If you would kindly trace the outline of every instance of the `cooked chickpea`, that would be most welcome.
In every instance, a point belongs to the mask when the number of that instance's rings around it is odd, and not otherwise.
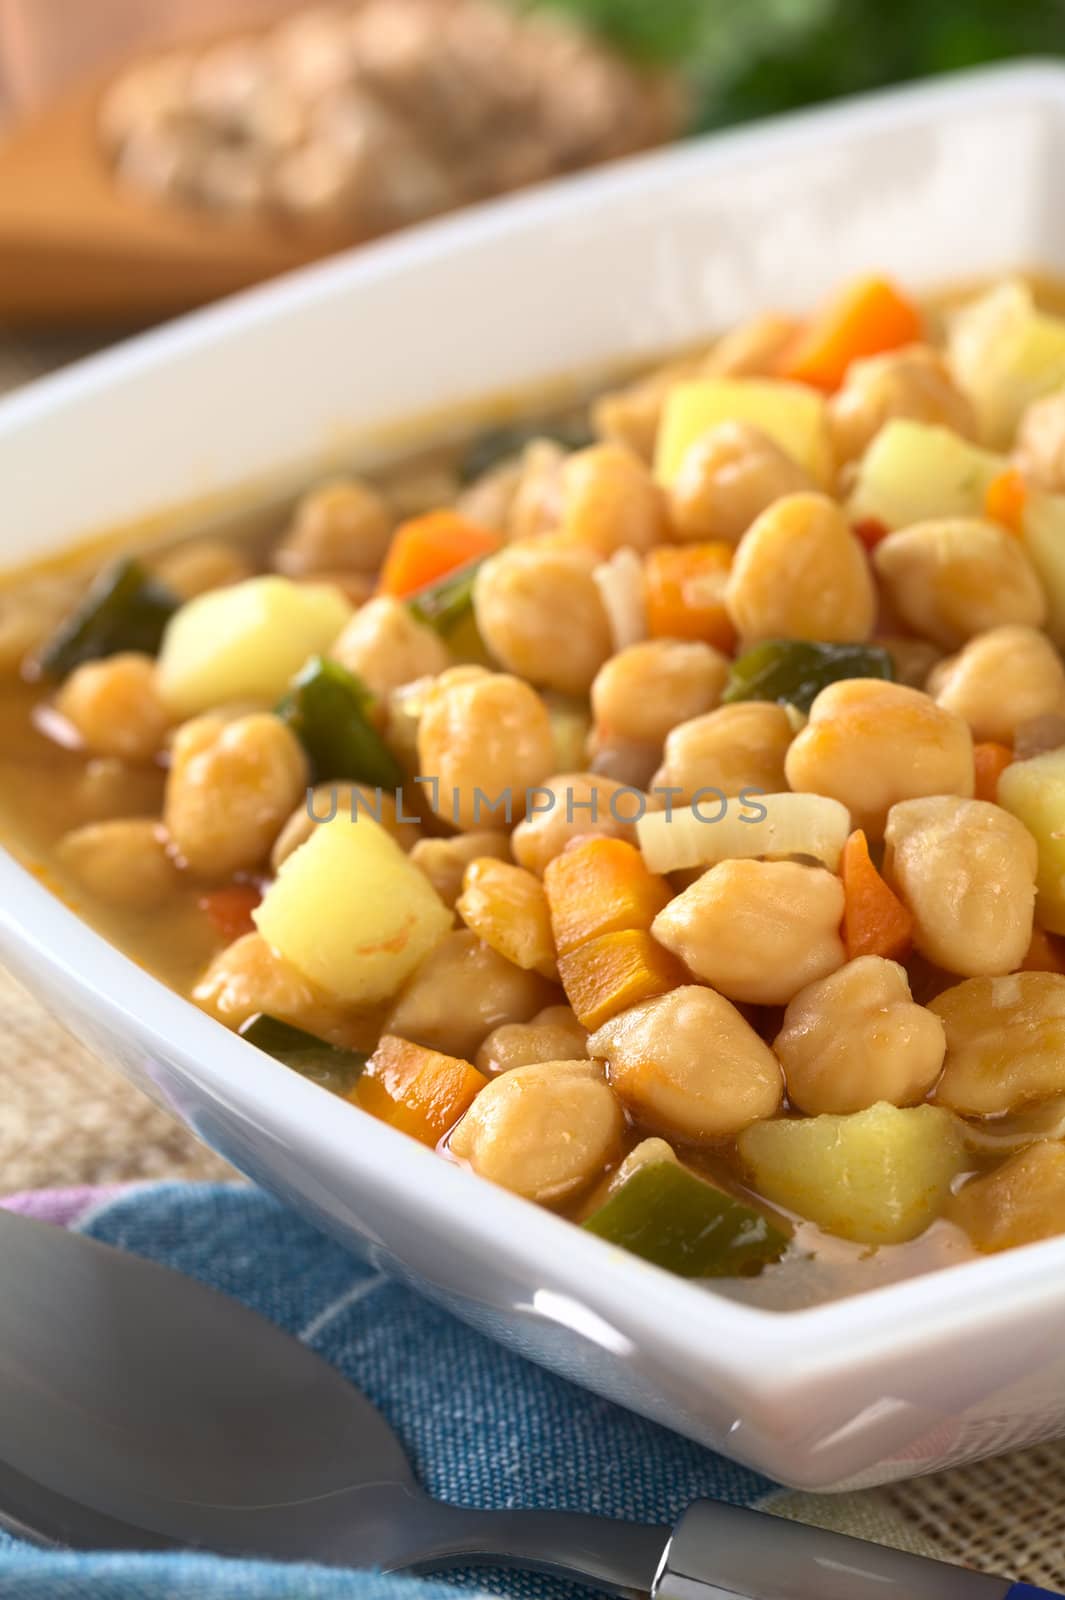
[[[586,694],[597,672],[611,653],[611,628],[593,571],[598,559],[593,551],[580,546],[569,547],[532,540],[510,544],[481,566],[474,583],[474,609],[478,632],[493,657],[506,669],[537,685],[576,696]]]
[[[515,965],[525,970],[534,971],[551,980],[558,982],[557,959],[549,909],[543,885],[538,877],[523,867],[489,857],[474,859],[466,869],[462,890],[454,909],[464,924],[482,940]]]
[[[1037,844],[1026,828],[1003,808],[985,801],[942,795],[908,800],[892,807],[887,819],[885,873],[914,917],[914,943],[921,954],[942,969],[965,977],[1008,973],[1023,962],[1032,936],[1037,861]]]
[[[477,1068],[491,1077],[533,1063],[555,1060],[576,1060],[587,1056],[587,1032],[567,1005],[548,1006],[526,1023],[505,1024],[493,1030],[481,1044],[475,1059]]]
[[[165,787],[165,774],[160,766],[153,765],[131,764],[117,757],[97,757],[88,761],[76,779],[72,795],[75,812],[87,821],[100,821],[132,816],[149,816],[156,818],[161,814]]]
[[[948,1203],[947,1217],[964,1230],[978,1250],[994,1252],[1065,1234],[1065,1143],[1058,1141],[1040,1141],[1013,1155],[992,1173],[971,1179]]]
[[[656,439],[666,397],[672,384],[692,374],[693,363],[681,363],[678,367],[648,374],[619,389],[606,393],[593,403],[592,420],[597,437],[607,443],[627,448],[649,465],[654,459]]]
[[[757,789],[767,793],[779,793],[786,789],[785,758],[795,731],[783,705],[752,701],[726,705],[672,728],[666,739],[662,764],[651,781],[651,789],[679,789],[676,799],[687,804],[698,790],[714,788],[731,797],[746,789]]]
[[[171,717],[158,691],[155,664],[149,656],[128,652],[78,666],[56,694],[56,708],[76,730],[86,748],[99,754],[116,756],[133,761],[150,761],[162,747]]]
[[[679,539],[690,541],[723,540],[735,545],[760,514],[782,497],[815,489],[811,477],[760,429],[742,421],[730,421],[711,428],[686,451],[669,492],[669,512],[674,533]]]
[[[291,527],[275,550],[275,566],[280,573],[293,578],[336,572],[374,573],[381,566],[391,537],[393,518],[389,504],[377,490],[357,479],[340,478],[318,486],[303,497],[296,507]]]
[[[700,986],[682,986],[661,997],[640,1004],[620,1013],[593,1033],[587,1042],[590,1055],[607,1061],[610,1083],[639,1123],[686,1142],[703,1143],[733,1136],[754,1122],[774,1115],[780,1107],[783,1089],[782,1071],[773,1053],[730,1002],[714,990]]]
[[[487,1034],[504,1024],[525,1022],[560,996],[557,988],[535,973],[516,967],[466,929],[445,935],[407,983],[390,1011],[384,1031],[471,1062]]]
[[[692,973],[733,1001],[769,1005],[785,1004],[804,986],[837,970],[847,957],[838,931],[845,907],[842,881],[824,868],[790,862],[738,859],[723,861],[704,873],[660,912],[651,926],[655,939],[682,960]]]
[[[597,731],[610,737],[661,747],[672,728],[717,707],[727,681],[730,662],[721,652],[700,641],[661,639],[634,645],[609,658],[592,683],[591,700]]]
[[[642,460],[623,446],[603,443],[569,455],[562,469],[562,494],[560,528],[565,536],[592,549],[604,559],[626,545],[645,552],[668,537],[668,522],[664,495]]]
[[[1038,486],[1055,493],[1065,492],[1065,394],[1059,391],[1036,400],[1027,407],[1021,418],[1016,438],[1015,457],[1022,473]]]
[[[609,778],[589,773],[573,773],[550,776],[539,786],[528,815],[514,830],[511,841],[515,860],[522,866],[541,876],[550,860],[561,853],[570,840],[591,833],[634,841],[634,824],[645,802],[643,795]]]
[[[1065,1092],[1065,978],[1055,972],[1023,971],[1004,976],[970,978],[944,992],[930,1002],[930,1009],[944,1022],[948,1052],[944,1072],[933,1096],[937,1103],[966,1116],[996,1117]]]
[[[795,791],[821,794],[839,800],[850,809],[854,826],[863,828],[871,838],[881,838],[890,808],[901,801],[926,795],[973,796],[974,764],[971,733],[965,721],[916,689],[876,679],[852,679],[828,686],[815,698],[807,726],[797,734],[787,753],[785,768],[789,785]]]
[[[505,862],[511,859],[510,837],[503,831],[485,830],[471,832],[447,839],[421,838],[411,848],[410,859],[426,876],[444,903],[453,909],[461,892],[465,870],[472,861],[481,858],[490,858]]]
[[[767,639],[788,638],[834,642],[864,641],[870,637],[876,617],[876,594],[865,551],[852,533],[840,507],[823,494],[791,494],[775,502],[756,519],[739,543],[726,588],[726,604],[732,621],[746,646]]]
[[[137,911],[150,910],[164,903],[179,884],[179,873],[167,850],[166,836],[161,826],[152,819],[117,819],[88,824],[64,835],[57,847],[58,859],[67,872],[92,894],[110,905]]]
[[[622,1110],[605,1079],[600,1062],[555,1060],[517,1067],[492,1081],[478,1096],[449,1139],[449,1149],[482,1176],[515,1193],[542,1204],[560,1203],[592,1185],[620,1154],[625,1124]]]
[[[537,537],[556,529],[561,515],[563,466],[567,458],[566,452],[554,440],[539,439],[529,442],[522,454],[519,474],[507,506],[503,529],[510,540],[521,540]]]
[[[205,1011],[232,1029],[237,1029],[259,1012],[275,1016],[320,1035],[345,1043],[346,1025],[340,1013],[311,983],[273,951],[259,932],[252,932],[237,939],[215,957],[193,990],[193,999]]]
[[[375,695],[383,696],[424,676],[436,676],[449,667],[451,659],[447,646],[435,631],[417,619],[406,604],[392,597],[380,596],[369,601],[356,612],[334,643],[331,652],[333,657],[362,680]]]
[[[164,823],[175,848],[191,871],[205,877],[219,877],[261,864],[307,786],[309,773],[302,747],[288,727],[272,714],[260,713],[226,723],[208,715],[185,723],[175,734],[164,805]]]
[[[773,1048],[782,1065],[790,1102],[808,1115],[853,1113],[885,1101],[900,1108],[920,1104],[941,1074],[946,1045],[941,1019],[912,999],[905,969],[893,961],[870,955],[857,958],[799,991],[789,1003]]]
[[[153,572],[164,585],[183,599],[190,599],[210,590],[241,581],[253,575],[253,570],[248,560],[225,541],[204,539],[185,542],[160,555],[153,564]]]
[[[875,547],[873,562],[891,604],[910,629],[948,648],[957,648],[977,634],[1008,623],[1038,627],[1046,618],[1047,600],[1035,570],[1019,539],[997,524],[974,518],[923,522],[890,534]]]
[[[405,850],[410,850],[421,838],[420,825],[400,815],[394,796],[368,786],[345,783],[321,783],[290,815],[277,837],[270,854],[270,866],[275,873],[292,852],[310,838],[315,827],[335,816],[360,818],[365,815],[378,822]]]
[[[466,832],[499,822],[509,805],[511,817],[524,815],[527,794],[546,779],[554,763],[554,741],[549,715],[540,697],[529,685],[514,676],[482,672],[441,680],[424,707],[418,729],[419,768],[430,805],[446,820]]]
[[[1011,744],[1019,726],[1045,716],[1061,716],[1065,711],[1065,668],[1056,649],[1039,629],[1007,624],[977,635],[956,655],[941,662],[931,673],[926,687],[939,704],[965,718],[977,740],[995,740]]]
[[[978,424],[971,404],[954,382],[942,354],[926,346],[916,345],[850,363],[842,388],[829,401],[830,426],[837,462],[850,462],[862,454],[883,425],[898,417],[932,425],[944,426],[967,438],[976,438]]]

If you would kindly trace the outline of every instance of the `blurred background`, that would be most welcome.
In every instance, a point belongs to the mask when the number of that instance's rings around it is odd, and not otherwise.
[[[1065,0],[321,0],[304,5],[278,0],[0,0],[0,376],[53,362],[72,347],[54,332],[77,325],[93,337],[157,319],[302,261],[494,195],[699,132],[885,85],[1020,56],[1065,56]],[[28,346],[13,330],[38,330]]]

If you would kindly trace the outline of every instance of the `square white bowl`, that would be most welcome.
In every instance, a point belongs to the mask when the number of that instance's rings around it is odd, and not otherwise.
[[[0,406],[0,481],[6,490],[0,556],[5,565],[73,543],[85,533],[264,476],[383,422],[696,339],[765,306],[802,308],[848,275],[878,267],[913,285],[935,285],[1023,265],[1065,272],[1065,216],[1057,192],[1065,158],[1065,70],[1033,64],[865,99],[678,148],[493,205],[339,259],[174,324],[18,393]],[[786,1483],[820,1490],[890,1481],[1065,1432],[1065,1238],[972,1263],[813,1310],[778,1314],[745,1307],[660,1271],[477,1179],[273,1063],[162,986],[79,921],[6,854],[0,851],[0,956],[69,1028],[244,1171],[335,1234],[522,1353]]]

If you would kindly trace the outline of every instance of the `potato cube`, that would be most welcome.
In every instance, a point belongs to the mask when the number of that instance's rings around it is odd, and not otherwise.
[[[740,378],[736,379],[708,379],[677,384],[668,391],[658,435],[654,476],[665,486],[671,486],[690,447],[710,429],[725,421],[741,421],[757,426],[820,484],[828,486],[833,468],[825,398],[805,385],[782,381]]]
[[[876,520],[892,531],[924,521],[983,516],[988,485],[1007,467],[1004,458],[980,449],[948,428],[898,418],[882,426],[862,458],[848,508],[853,521]]]
[[[1056,933],[1065,933],[1065,747],[1009,764],[998,781],[997,803],[1021,821],[1037,841],[1038,855],[1036,918],[1043,929]]]

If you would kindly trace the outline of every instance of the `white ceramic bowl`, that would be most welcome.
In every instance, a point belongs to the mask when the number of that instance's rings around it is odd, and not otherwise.
[[[250,479],[375,423],[621,356],[651,353],[712,331],[764,306],[802,307],[849,274],[880,267],[910,284],[937,284],[1023,264],[1065,271],[1065,218],[1058,187],[1065,160],[1065,72],[1037,64],[851,103],[669,151],[471,213],[335,261],[166,328],[24,391],[0,406],[0,559],[11,562],[70,543],[85,531]],[[74,917],[8,857],[0,855],[0,955],[67,1026],[249,1175],[329,1230],[519,1351],[789,1484],[818,1489],[884,1482],[1065,1432],[1065,1238],[804,1312],[780,1314],[743,1307],[610,1249],[566,1222],[483,1183],[278,1066],[165,989]]]

